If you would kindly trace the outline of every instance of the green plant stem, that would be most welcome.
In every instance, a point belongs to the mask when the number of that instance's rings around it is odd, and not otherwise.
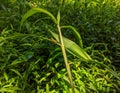
[[[66,67],[69,79],[72,90],[73,93],[75,93],[74,82],[73,84],[72,76],[69,63],[68,62],[68,61],[65,49],[62,36],[61,29],[59,24],[58,22],[57,28],[58,26],[59,37],[62,51],[64,60]]]

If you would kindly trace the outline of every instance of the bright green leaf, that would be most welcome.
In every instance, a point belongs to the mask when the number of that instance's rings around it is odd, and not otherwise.
[[[60,21],[60,11],[58,11],[57,18],[57,22],[59,25]]]
[[[69,39],[68,39],[64,37],[63,36],[64,45],[67,51],[73,55],[78,57],[85,61],[89,61],[92,60],[90,56],[80,47],[74,42]],[[50,32],[57,41],[59,42],[59,38],[57,34],[53,32]]]

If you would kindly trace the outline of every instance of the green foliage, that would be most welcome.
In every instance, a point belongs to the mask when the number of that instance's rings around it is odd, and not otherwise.
[[[68,51],[69,53],[74,54],[72,55],[79,57],[77,58],[81,58],[81,61],[88,61],[92,60],[90,56],[81,48],[75,43],[72,41],[64,37],[63,40],[65,47]],[[58,42],[59,42],[59,38],[57,34],[53,32],[51,32],[54,37],[57,41]]]
[[[20,27],[22,26],[24,21],[29,17],[36,13],[41,12],[42,12],[50,16],[52,18],[50,19],[54,19],[53,20],[56,24],[56,20],[54,16],[49,12],[41,8],[34,8],[30,10],[23,16]]]
[[[76,29],[72,26],[61,26],[61,28],[67,28],[71,29],[73,33],[75,36],[77,42],[80,47],[83,48],[83,44],[82,39],[80,35]]]
[[[58,27],[55,25],[59,25],[61,28],[63,36],[62,37],[65,48],[67,52],[67,56],[71,71],[75,89],[75,93],[92,93],[90,92],[99,93],[116,93],[120,91],[120,68],[119,70],[120,62],[120,27],[120,0],[1,0],[0,5],[0,53],[0,92],[5,93],[9,92],[10,93],[72,93],[69,78],[67,75],[67,71],[63,62],[64,61],[60,46],[61,46],[61,42],[59,39],[59,34],[57,34]]]

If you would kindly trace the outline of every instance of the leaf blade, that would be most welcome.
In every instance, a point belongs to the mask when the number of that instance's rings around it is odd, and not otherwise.
[[[44,9],[40,8],[33,8],[31,9],[26,13],[25,14],[22,18],[20,25],[20,29],[21,28],[25,20],[29,17],[36,13],[41,12],[46,14],[51,17],[52,20],[56,23],[57,23],[56,19],[51,13]]]
[[[82,60],[87,61],[88,61],[92,60],[90,56],[80,47],[74,42],[67,38],[63,37],[64,45],[67,51],[73,55],[77,56],[78,58],[82,58]],[[57,41],[59,42],[59,38],[57,34],[53,32],[50,31],[50,32]]]
[[[61,28],[68,28],[72,30],[74,35],[75,35],[75,37],[79,46],[82,48],[83,48],[83,44],[82,39],[80,35],[76,29],[72,26],[61,26]]]

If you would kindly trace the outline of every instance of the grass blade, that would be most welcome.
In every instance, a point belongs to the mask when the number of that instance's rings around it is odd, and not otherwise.
[[[119,75],[108,66],[102,63],[97,61],[98,60],[92,60],[94,61],[90,61],[100,65],[105,67],[108,71],[109,72],[115,77],[119,80],[120,80],[120,76],[117,76]]]
[[[57,16],[57,23],[60,23],[60,11],[59,9]]]
[[[10,69],[11,71],[15,73],[22,78],[22,76],[19,71],[18,71],[14,69]]]

